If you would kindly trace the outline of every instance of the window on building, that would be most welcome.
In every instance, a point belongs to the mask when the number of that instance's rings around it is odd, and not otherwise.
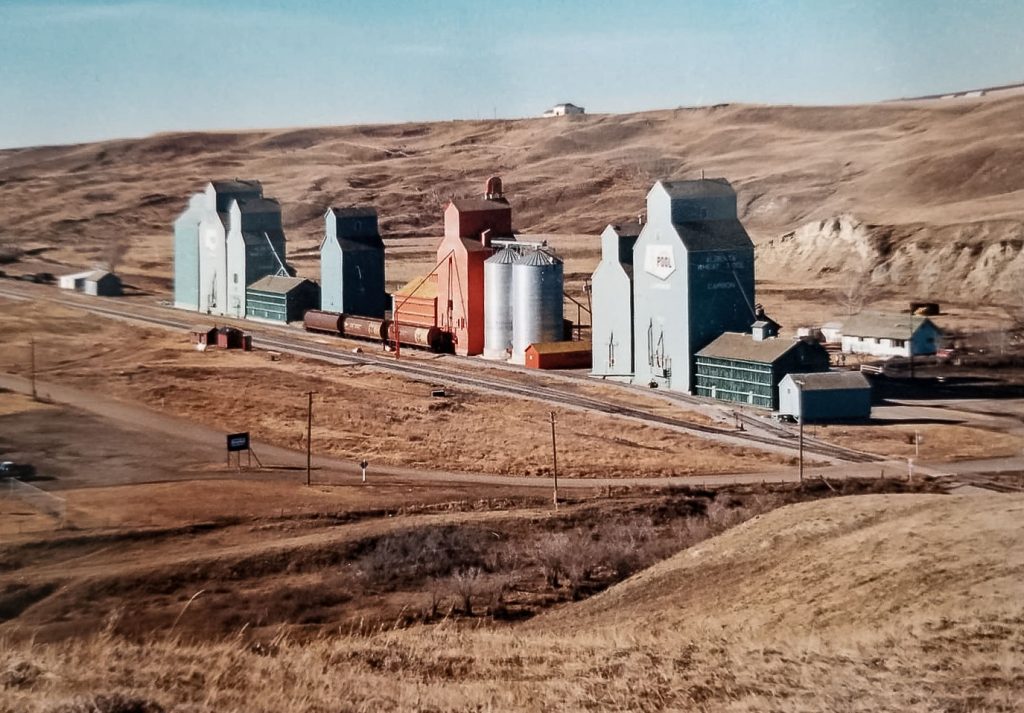
[[[906,340],[898,339],[897,340],[893,340],[893,346],[897,348],[902,348],[906,346]]]
[[[237,285],[238,283],[238,275],[239,274],[235,273],[233,275],[233,283]]]
[[[873,339],[873,343],[876,344],[880,344],[881,342],[880,338],[877,338],[877,337]]]

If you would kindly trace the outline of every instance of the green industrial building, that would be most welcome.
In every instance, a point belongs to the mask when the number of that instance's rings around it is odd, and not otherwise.
[[[695,387],[697,395],[776,411],[779,406],[778,385],[787,374],[821,372],[829,370],[829,354],[818,342],[801,339],[785,339],[770,335],[773,330],[759,328],[763,323],[758,321],[754,328],[754,335],[738,333],[725,333],[697,353],[695,361]]]
[[[319,308],[320,294],[318,285],[310,280],[296,277],[276,276],[266,276],[249,285],[246,291],[246,318],[284,323],[301,320],[306,310]]]

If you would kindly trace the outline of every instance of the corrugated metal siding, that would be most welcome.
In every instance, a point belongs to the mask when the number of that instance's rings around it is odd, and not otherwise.
[[[246,317],[283,322],[301,321],[306,310],[315,309],[320,302],[319,291],[315,283],[303,281],[287,292],[268,292],[257,289],[247,289]]]
[[[288,300],[286,294],[273,294],[250,290],[247,294],[246,307],[246,317],[283,322],[288,322]]]
[[[751,405],[769,409],[773,408],[775,387],[771,365],[708,357],[697,357],[695,368],[695,390],[698,395],[721,400]]]

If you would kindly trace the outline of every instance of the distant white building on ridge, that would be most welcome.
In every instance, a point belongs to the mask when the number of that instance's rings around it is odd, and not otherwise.
[[[581,115],[585,113],[585,109],[583,107],[577,106],[571,103],[561,103],[556,105],[543,113],[543,117],[552,117],[568,115]]]

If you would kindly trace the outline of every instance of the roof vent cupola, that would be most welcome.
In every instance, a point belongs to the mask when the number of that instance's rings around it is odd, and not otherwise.
[[[493,176],[487,180],[484,199],[491,200],[498,200],[503,198],[503,191],[501,177]]]

